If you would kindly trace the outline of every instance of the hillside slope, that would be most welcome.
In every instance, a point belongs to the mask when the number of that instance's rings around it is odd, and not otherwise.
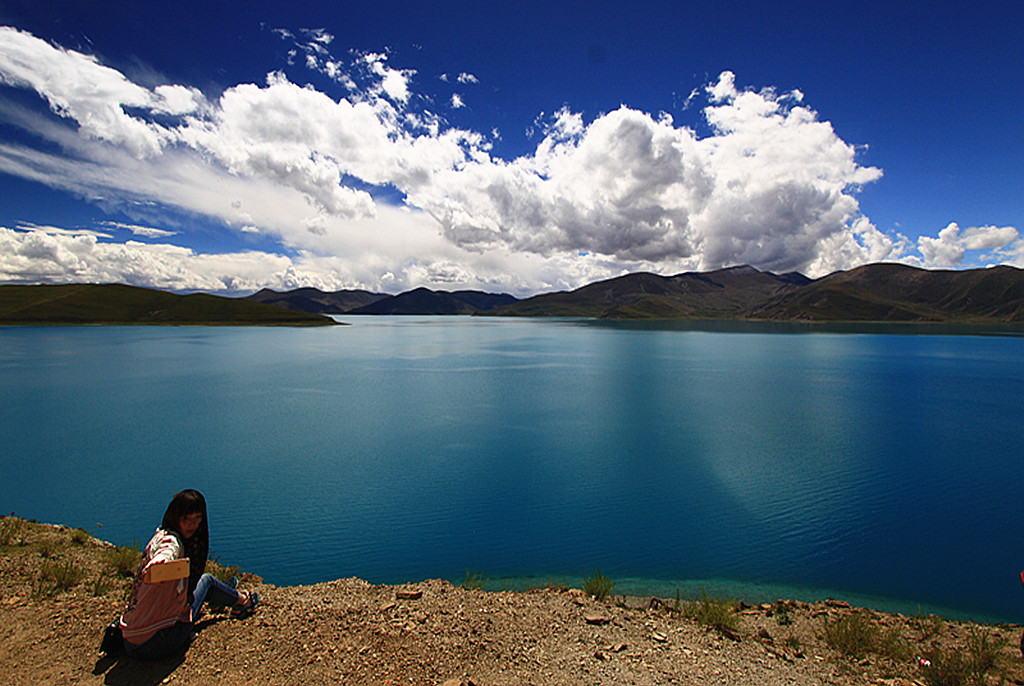
[[[780,320],[861,321],[999,322],[1024,322],[1024,270],[1005,266],[960,271],[919,269],[902,264],[868,264],[848,271],[838,272],[808,284],[802,288],[778,294],[748,311],[747,317]]]
[[[177,325],[330,325],[337,323],[327,317],[289,310],[243,299],[227,298],[206,294],[178,295],[162,291],[118,284],[73,284],[69,285],[0,285],[0,324],[154,324]]]
[[[451,292],[445,291],[436,291],[422,287],[397,295],[384,298],[362,307],[351,310],[352,314],[468,315],[489,311],[496,307],[516,302],[516,298],[506,294],[492,294],[479,291],[468,290]]]
[[[331,292],[325,292],[312,287],[280,292],[265,288],[247,297],[248,300],[270,304],[302,312],[325,314],[342,314],[388,297],[387,295],[363,290],[346,290]]]
[[[837,600],[809,603],[786,600],[750,607],[712,600],[695,602],[617,597],[598,600],[580,590],[549,585],[530,592],[485,591],[433,580],[398,586],[375,586],[353,577],[306,586],[276,587],[251,574],[241,574],[241,588],[258,591],[262,602],[252,617],[238,621],[221,612],[206,612],[196,626],[197,636],[187,651],[151,663],[98,653],[103,627],[121,613],[131,580],[114,565],[126,553],[90,537],[83,531],[0,516],[0,670],[4,684],[220,685],[233,686],[424,684],[434,686],[531,684],[535,686],[654,686],[664,684],[728,684],[738,686],[911,686],[915,684],[1022,683],[1024,669],[1017,644],[1020,626],[974,624],[922,616],[909,617],[857,609]],[[208,563],[207,571],[221,572],[219,565]]]
[[[639,318],[684,318],[851,322],[864,321],[897,322],[1012,323],[1024,321],[1024,270],[1006,266],[960,271],[925,270],[905,265],[883,263],[866,265],[813,280],[796,273],[777,275],[745,266],[700,273],[686,273],[668,277],[647,273],[635,273],[591,284],[572,291],[539,295],[487,313],[509,316],[554,316],[620,319]]]
[[[700,318],[743,317],[748,309],[772,295],[809,283],[810,279],[798,274],[777,275],[742,266],[701,273],[691,272],[669,277],[648,273],[635,273],[587,285],[573,291],[544,294],[493,310],[491,314],[506,316],[560,316],[614,318],[681,317]]]

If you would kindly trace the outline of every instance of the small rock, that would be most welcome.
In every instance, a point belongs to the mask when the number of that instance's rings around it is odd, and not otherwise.
[[[665,642],[669,639],[665,635],[658,632],[653,632],[652,637],[655,641],[660,642]]]
[[[422,590],[398,590],[396,594],[397,599],[404,600],[417,600],[422,598],[423,592]]]
[[[607,624],[611,621],[609,617],[601,615],[591,614],[587,614],[585,618],[586,623],[592,625],[602,625]]]

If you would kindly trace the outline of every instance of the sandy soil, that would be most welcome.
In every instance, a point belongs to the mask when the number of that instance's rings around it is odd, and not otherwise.
[[[257,590],[263,600],[258,612],[246,620],[231,620],[225,613],[207,615],[197,625],[197,637],[186,652],[152,663],[102,655],[98,650],[103,627],[120,613],[130,581],[110,564],[111,546],[66,528],[1,518],[0,525],[0,681],[9,684],[346,684],[467,686],[595,684],[728,684],[751,685],[874,684],[899,685],[1024,683],[1024,666],[1019,649],[1020,627],[962,623],[934,617],[908,617],[856,609],[835,601],[812,604],[787,601],[728,610],[720,627],[698,616],[701,604],[618,597],[597,600],[576,589],[546,588],[528,592],[484,592],[433,579],[403,586],[375,586],[354,578],[308,586],[274,587],[249,574],[242,575],[242,587]],[[85,575],[65,589],[56,588],[54,569],[81,569]]]

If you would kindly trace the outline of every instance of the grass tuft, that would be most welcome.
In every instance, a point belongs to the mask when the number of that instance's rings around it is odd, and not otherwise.
[[[138,541],[132,541],[129,545],[114,547],[108,554],[108,560],[118,573],[124,576],[133,576],[142,557],[142,553]]]
[[[43,563],[40,569],[40,577],[34,590],[36,595],[43,597],[50,597],[60,592],[68,590],[80,583],[86,577],[86,572],[69,560],[63,563],[54,560]]]
[[[696,620],[699,624],[710,627],[727,634],[734,634],[739,631],[740,619],[735,611],[737,606],[736,601],[709,597],[705,590],[702,586],[702,597],[688,608],[687,615]]]
[[[894,626],[887,628],[880,628],[867,613],[858,611],[832,621],[826,620],[824,638],[828,645],[844,655],[854,658],[861,658],[870,653],[891,659],[897,664],[910,661],[913,656],[913,645],[903,636],[903,626]]]
[[[25,523],[23,519],[13,516],[0,516],[0,546],[20,546],[25,544]]]
[[[91,588],[92,595],[96,597],[101,597],[107,595],[115,586],[114,582],[106,576],[100,575],[94,581]]]
[[[213,555],[211,551],[211,559],[208,560],[205,571],[209,573],[223,583],[229,584],[232,579],[241,576],[241,568],[237,565],[226,565],[220,562],[219,555]]]
[[[484,578],[478,573],[472,573],[468,568],[465,574],[465,578],[462,587],[466,589],[473,589],[482,590],[487,582],[489,581],[489,577]]]
[[[989,675],[994,672],[1000,675],[1000,683],[1005,682],[1005,669],[1000,665],[999,653],[1007,644],[1007,638],[994,639],[987,633],[972,627],[965,650],[954,649],[944,650],[935,647],[925,655],[929,664],[921,669],[924,682],[928,686],[982,686],[989,683]]]
[[[83,529],[77,528],[72,531],[70,536],[72,542],[78,545],[83,545],[91,538],[90,534]]]
[[[854,612],[833,621],[826,619],[824,631],[824,638],[826,643],[839,652],[850,657],[859,658],[864,656],[870,652],[875,652],[879,641],[879,630],[863,612]]]
[[[595,570],[591,576],[585,576],[583,580],[583,590],[586,594],[590,595],[599,600],[602,600],[608,597],[615,585],[610,579],[602,574],[599,570]]]

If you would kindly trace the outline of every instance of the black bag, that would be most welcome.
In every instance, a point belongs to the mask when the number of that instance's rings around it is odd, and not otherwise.
[[[117,619],[105,628],[104,634],[101,642],[100,651],[110,656],[122,655],[125,651],[122,632]]]

